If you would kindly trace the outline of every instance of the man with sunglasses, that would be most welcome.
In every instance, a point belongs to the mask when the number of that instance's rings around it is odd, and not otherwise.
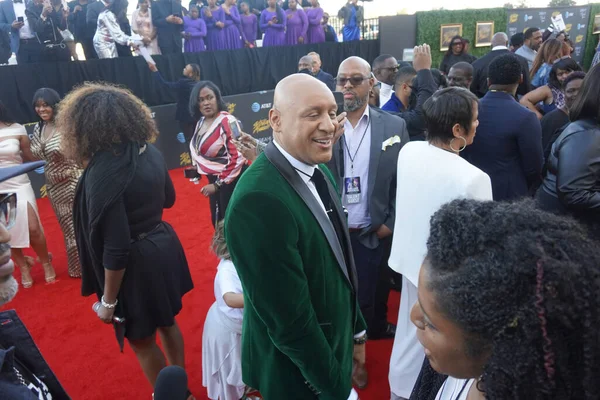
[[[375,78],[381,83],[380,94],[380,105],[386,104],[390,99],[394,90],[394,85],[397,71],[398,73],[399,66],[396,58],[389,54],[384,54],[377,57],[373,62],[372,67]]]
[[[0,398],[4,399],[35,400],[60,400],[69,398],[56,377],[42,356],[28,331],[13,309],[0,313]],[[17,197],[16,192],[0,195],[0,306],[7,304],[14,298],[18,290],[18,283],[13,276],[14,264],[10,257],[10,228],[15,224],[17,209]],[[0,183],[43,166],[46,162],[40,161],[0,169]]]
[[[348,119],[344,125],[344,133],[338,142],[333,146],[333,157],[328,164],[342,192],[342,202],[348,212],[348,222],[353,256],[357,271],[358,281],[358,303],[367,323],[369,336],[385,338],[394,336],[395,326],[387,322],[387,318],[377,319],[375,314],[376,292],[386,245],[390,240],[395,218],[395,205],[396,165],[400,149],[409,139],[406,123],[402,119],[368,106],[369,96],[376,82],[368,62],[358,57],[350,57],[340,64],[336,81],[336,91],[343,93],[345,110]],[[363,365],[357,365],[354,377],[355,385],[362,389],[367,383],[367,374]]]

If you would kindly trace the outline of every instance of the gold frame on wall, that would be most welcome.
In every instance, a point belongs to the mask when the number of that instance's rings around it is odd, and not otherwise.
[[[476,24],[475,43],[475,47],[487,47],[491,46],[492,42],[492,38],[494,34],[494,22],[492,21],[488,21],[484,22],[477,22]],[[488,37],[482,38],[485,40],[480,41],[480,27],[482,27],[485,26],[491,27]]]
[[[463,24],[444,24],[440,26],[440,51],[447,51],[449,47],[450,42],[454,36],[458,35],[462,37],[463,28]]]

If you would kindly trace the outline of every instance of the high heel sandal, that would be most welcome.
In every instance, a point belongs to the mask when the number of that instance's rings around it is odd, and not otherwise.
[[[50,284],[55,282],[56,280],[56,274],[51,262],[49,262],[43,264],[45,279],[46,283]]]
[[[33,284],[33,279],[30,272],[31,271],[31,267],[33,264],[33,262],[30,262],[26,256],[25,261],[25,265],[21,266],[19,266],[21,273],[21,283],[24,289],[25,288],[31,288]]]

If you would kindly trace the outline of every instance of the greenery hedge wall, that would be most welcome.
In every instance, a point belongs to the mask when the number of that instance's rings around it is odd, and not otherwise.
[[[479,57],[490,51],[491,47],[475,47],[475,31],[477,22],[494,21],[494,32],[506,32],[506,26],[508,14],[506,9],[502,8],[495,8],[491,9],[471,10],[441,10],[421,12],[416,12],[417,24],[417,44],[427,43],[431,46],[433,59],[433,65],[435,68],[439,67],[445,52],[440,51],[440,25],[446,24],[463,23],[463,37],[468,38],[471,43],[470,51],[474,56]],[[585,50],[584,63],[585,69],[589,68],[598,44],[598,35],[592,35],[593,27],[593,19],[594,15],[600,13],[600,3],[591,4],[591,11],[588,36]]]
[[[433,67],[438,68],[441,62],[445,52],[440,51],[440,25],[445,24],[462,23],[463,27],[463,36],[471,41],[470,49],[470,53],[477,57],[484,55],[492,49],[489,47],[475,47],[476,22],[494,21],[494,32],[506,32],[507,16],[507,11],[503,8],[493,8],[491,9],[469,10],[441,10],[421,12],[416,12],[417,24],[417,44],[427,43],[431,46],[433,62]]]
[[[594,56],[595,50],[598,45],[598,34],[594,35],[592,34],[593,28],[593,22],[595,14],[600,14],[600,3],[591,4],[590,18],[590,22],[588,28],[588,33],[585,51],[584,62],[584,68],[587,70],[590,66]]]

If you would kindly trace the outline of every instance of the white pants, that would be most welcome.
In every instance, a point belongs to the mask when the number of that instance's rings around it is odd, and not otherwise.
[[[403,277],[400,305],[397,326],[390,363],[389,381],[392,394],[391,399],[402,398],[409,398],[418,377],[424,361],[424,349],[418,340],[416,335],[417,329],[410,319],[410,312],[413,306],[417,301],[417,288],[407,279]]]

